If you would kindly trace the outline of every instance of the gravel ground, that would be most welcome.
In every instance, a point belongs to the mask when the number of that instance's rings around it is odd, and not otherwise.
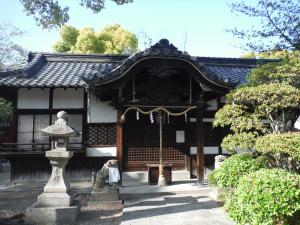
[[[210,188],[208,186],[200,187],[189,182],[175,183],[172,185],[162,188],[156,186],[146,185],[137,185],[121,187],[120,190],[121,197],[125,202],[124,206],[121,201],[101,204],[90,206],[87,205],[90,199],[91,187],[91,182],[83,183],[71,183],[71,195],[81,202],[81,210],[77,225],[118,225],[122,223],[122,225],[154,225],[158,224],[163,225],[186,225],[190,224],[195,225],[234,225],[235,223],[228,219],[222,207],[207,197]],[[42,193],[44,184],[39,183],[7,184],[7,174],[0,173],[0,225],[25,225],[25,213],[27,208],[32,204],[37,201],[37,196]],[[3,178],[1,184],[1,175]]]

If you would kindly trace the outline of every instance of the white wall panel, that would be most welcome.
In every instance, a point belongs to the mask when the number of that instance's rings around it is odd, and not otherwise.
[[[204,154],[218,154],[219,153],[219,149],[218,146],[212,146],[214,147],[210,146],[208,147],[204,147]]]
[[[49,89],[31,88],[32,89],[22,88],[18,90],[18,109],[48,109],[49,107]]]
[[[88,115],[87,120],[88,118],[88,123],[113,123],[117,122],[117,110],[110,106],[109,102],[102,102],[99,100],[97,100],[95,96],[91,94],[89,94],[88,105]]]
[[[214,118],[203,118],[203,122],[213,122],[214,120]]]
[[[226,102],[226,96],[221,96],[220,98],[220,102],[225,104]]]
[[[60,88],[55,88],[53,92],[53,108],[59,109],[66,108],[83,108],[84,106],[84,89],[82,88],[75,89],[73,88],[66,88],[68,89]]]
[[[219,152],[219,150],[217,146],[206,146],[208,147],[204,147],[204,154],[218,154]],[[196,155],[197,153],[197,147],[195,146],[191,146],[190,149],[190,154],[192,155]]]
[[[208,101],[207,103],[209,106],[205,109],[209,111],[212,110],[217,110],[218,108],[217,100],[215,99]]]
[[[229,152],[225,149],[222,148],[222,154],[229,154]]]
[[[117,148],[115,147],[90,147],[86,148],[86,156],[89,157],[106,157],[110,156],[114,157],[117,156]]]

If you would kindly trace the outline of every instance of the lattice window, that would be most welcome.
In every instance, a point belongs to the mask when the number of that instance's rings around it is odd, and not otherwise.
[[[88,128],[88,141],[89,145],[115,145],[116,143],[116,124],[90,124]]]
[[[128,162],[131,163],[142,163],[159,162],[159,148],[157,147],[128,147]],[[164,147],[163,150],[163,159],[164,161],[173,162],[182,162],[184,159],[184,154],[182,149],[171,147]]]

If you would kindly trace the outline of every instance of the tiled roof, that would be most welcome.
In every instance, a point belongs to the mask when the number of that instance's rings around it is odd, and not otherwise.
[[[0,86],[34,87],[84,87],[86,84],[82,77],[89,77],[92,72],[97,71],[103,73],[110,70],[120,63],[120,61],[128,57],[121,56],[99,55],[82,55],[50,53],[29,53],[29,63],[21,70],[0,72]]]
[[[192,63],[200,69],[204,73],[207,78],[215,81],[223,85],[232,86],[245,82],[246,77],[252,68],[256,67],[258,63],[263,63],[271,60],[242,59],[236,58],[222,58],[200,57],[193,57],[178,50],[166,40],[163,40],[145,51],[137,53],[131,56],[125,55],[100,55],[94,54],[86,55],[82,54],[48,53],[29,53],[28,62],[23,69],[19,70],[0,72],[0,86],[33,87],[84,87],[93,82],[104,82],[115,79],[133,64],[144,57],[154,56],[167,57],[174,57],[183,59]],[[167,43],[168,47],[164,47]]]

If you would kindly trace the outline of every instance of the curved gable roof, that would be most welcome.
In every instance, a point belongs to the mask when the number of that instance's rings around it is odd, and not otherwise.
[[[236,79],[232,79],[232,77],[228,76],[224,79],[224,77],[211,68],[207,67],[201,62],[201,58],[191,56],[185,52],[180,51],[174,45],[169,43],[168,39],[161,39],[159,42],[144,51],[134,54],[124,60],[121,64],[104,74],[95,71],[95,73],[86,80],[89,84],[94,85],[104,85],[119,79],[135,65],[140,62],[145,60],[154,58],[167,59],[175,59],[184,61],[188,63],[194,67],[209,81],[216,83],[224,87],[233,87],[241,81],[239,77],[233,77]]]

